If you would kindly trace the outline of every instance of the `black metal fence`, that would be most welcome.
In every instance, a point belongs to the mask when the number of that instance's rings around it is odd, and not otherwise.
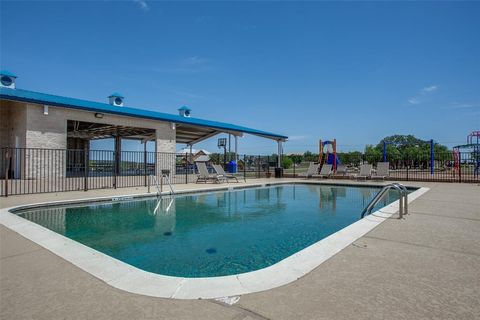
[[[113,151],[99,150],[13,148],[0,148],[0,196],[27,194],[114,188],[148,186],[150,174],[162,178],[162,172],[168,172],[171,183],[175,184],[196,182],[197,172],[192,155],[175,153],[123,151],[117,153]],[[390,164],[390,180],[420,181],[469,182],[480,182],[480,154],[473,152],[435,154],[433,161],[428,155],[404,155],[387,158]],[[265,156],[243,155],[237,160],[237,175],[241,178],[267,178],[274,177],[278,156]],[[362,155],[359,159],[354,159],[347,163],[349,174],[343,175],[334,175],[335,178],[346,178],[357,171],[361,163],[372,163],[375,167],[382,159]],[[283,176],[288,177],[297,177],[308,169],[308,161],[283,168]],[[209,171],[213,173],[213,169],[207,164]]]
[[[387,156],[386,160],[389,164],[390,170],[387,179],[391,180],[410,181],[454,182],[480,183],[480,152],[461,152],[435,153],[432,159],[429,154],[419,154],[413,155],[407,154],[392,156]],[[375,169],[379,162],[384,162],[382,156],[371,156],[367,154],[362,154],[358,156],[360,157],[341,163],[347,166],[347,173],[344,175],[333,175],[334,178],[349,178],[354,174],[358,172],[361,165],[365,163],[371,163]],[[308,161],[293,165],[291,168],[285,170],[286,176],[297,177],[308,170]]]

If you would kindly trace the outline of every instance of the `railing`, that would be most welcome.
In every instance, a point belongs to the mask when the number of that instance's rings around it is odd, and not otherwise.
[[[480,183],[480,152],[461,152],[455,153],[451,152],[435,153],[433,159],[430,159],[430,155],[424,155],[420,154],[416,155],[404,154],[393,156],[388,155],[387,158],[390,167],[389,174],[385,179],[399,181],[428,181],[437,182]],[[352,159],[343,158],[339,156],[341,163],[347,166],[348,170],[347,174],[343,175],[338,174],[333,177],[338,179],[347,178],[358,171],[362,163],[369,163],[376,167],[378,162],[382,162],[381,156],[375,157],[360,154],[358,158]],[[292,165],[290,168],[284,170],[286,177],[296,177],[307,170],[309,160]],[[313,157],[310,161],[317,161]]]
[[[365,215],[369,215],[375,206],[377,204],[385,197],[389,190],[394,189],[398,191],[399,197],[399,219],[403,219],[403,215],[408,214],[408,192],[407,188],[403,185],[399,183],[393,183],[383,187],[377,194],[364,209],[361,214],[362,219]]]
[[[40,193],[131,187],[147,187],[150,174],[156,176],[160,184],[167,183],[166,178],[161,174],[162,170],[170,170],[168,183],[173,184],[195,183],[198,173],[191,155],[159,152],[123,151],[118,154],[109,150],[51,149],[19,148],[0,148],[0,196]],[[473,152],[435,154],[432,162],[424,155],[413,156],[406,154],[388,158],[390,165],[390,173],[387,179],[401,181],[431,181],[480,183],[480,154]],[[241,155],[237,162],[237,176],[245,179],[274,177],[278,156]],[[349,167],[346,175],[336,174],[332,178],[344,179],[356,172],[362,163],[369,162],[375,167],[380,159],[361,155],[357,158],[341,162]],[[284,177],[297,177],[308,169],[308,163],[312,159],[299,163],[286,163],[283,172]],[[212,156],[211,162],[223,164],[224,158]],[[211,174],[215,172],[208,162],[207,167]],[[229,157],[226,162],[233,158]]]

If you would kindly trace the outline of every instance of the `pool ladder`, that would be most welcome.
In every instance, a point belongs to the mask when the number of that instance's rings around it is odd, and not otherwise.
[[[394,189],[398,191],[399,197],[399,219],[403,219],[403,215],[408,214],[408,191],[406,187],[402,184],[398,183],[392,183],[383,187],[364,209],[362,212],[361,217],[362,219],[366,215],[370,214],[376,204],[377,204],[382,200],[389,190]]]
[[[171,184],[170,179],[168,174],[164,174],[163,172],[160,181],[160,185],[157,178],[155,175],[150,175],[149,177],[148,192],[150,192],[150,186],[153,180],[154,185],[156,186],[157,192],[157,196],[159,196],[161,197],[163,189],[163,179],[164,177],[169,187],[171,196],[172,195],[175,195],[175,193]]]

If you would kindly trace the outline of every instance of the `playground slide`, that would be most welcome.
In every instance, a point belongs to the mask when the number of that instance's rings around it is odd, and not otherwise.
[[[334,160],[334,154],[330,153],[329,152],[327,159],[327,164],[333,164]],[[336,162],[337,166],[339,164],[341,164],[341,163],[338,158],[337,156],[337,160]]]

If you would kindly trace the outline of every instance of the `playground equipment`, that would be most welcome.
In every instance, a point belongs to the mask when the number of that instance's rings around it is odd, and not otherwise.
[[[470,152],[471,158],[470,158],[473,162],[474,168],[473,173],[476,178],[480,173],[480,131],[472,131],[467,137],[467,144],[463,145],[459,145],[454,147],[453,148],[454,168],[454,172],[459,173],[460,169],[461,161],[461,149],[465,149],[467,153]]]
[[[336,139],[333,139],[333,141],[326,140],[326,141],[319,140],[319,164],[322,164],[324,159],[327,164],[332,164],[333,166],[333,172],[336,173],[337,165],[341,163],[338,159],[336,149]],[[324,156],[324,151],[326,151],[325,159],[323,156]],[[329,146],[331,146],[331,153],[328,147]]]

